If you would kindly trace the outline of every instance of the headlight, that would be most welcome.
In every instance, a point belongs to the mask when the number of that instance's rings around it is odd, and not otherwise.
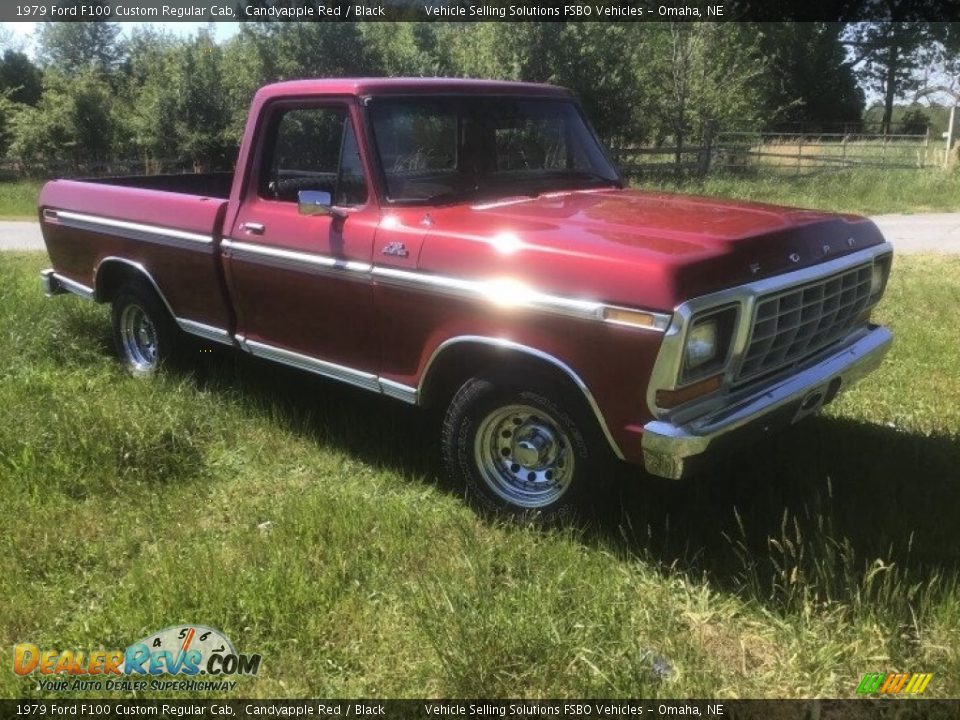
[[[716,319],[709,319],[693,327],[689,333],[685,349],[685,363],[687,369],[692,370],[715,358],[718,351],[717,339],[718,331]]]
[[[890,256],[879,259],[873,263],[871,278],[870,295],[873,300],[883,292],[889,272],[890,266]]]
[[[737,308],[733,306],[711,311],[699,318],[694,318],[687,334],[683,352],[683,360],[680,380],[680,384],[686,384],[722,371],[727,364],[730,347],[737,316]]]

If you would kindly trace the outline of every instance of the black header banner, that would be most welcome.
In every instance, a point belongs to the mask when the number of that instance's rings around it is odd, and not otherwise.
[[[363,0],[38,0],[31,2],[14,1],[0,4],[0,21],[223,22],[349,22],[360,21],[567,22],[571,21],[610,22],[738,21],[743,22],[811,21],[892,21],[960,22],[960,2],[952,0],[590,0]]]
[[[0,700],[0,720],[28,720],[32,718],[172,718],[248,720],[258,718],[386,718],[391,720],[456,718],[460,720],[513,720],[559,718],[578,720],[613,720],[631,718],[638,720],[658,720],[666,718],[702,718],[739,720],[807,720],[812,717],[821,720],[956,720],[960,715],[960,700],[927,700],[865,699],[845,700],[595,700],[366,700],[114,700],[106,699]]]

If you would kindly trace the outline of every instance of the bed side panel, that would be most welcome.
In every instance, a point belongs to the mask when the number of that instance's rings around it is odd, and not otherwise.
[[[227,202],[216,198],[76,181],[60,181],[45,184],[40,196],[39,213],[43,235],[54,269],[65,277],[92,288],[96,286],[96,271],[105,258],[120,258],[142,265],[155,281],[178,320],[187,320],[226,330],[230,324],[230,310],[223,288],[218,256],[221,226]]]

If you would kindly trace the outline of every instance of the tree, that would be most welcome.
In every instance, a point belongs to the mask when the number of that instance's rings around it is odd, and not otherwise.
[[[255,50],[265,80],[270,81],[310,77],[356,76],[370,74],[374,70],[371,55],[356,22],[278,23],[251,23],[244,24],[245,35],[250,47]]]
[[[180,88],[182,81],[179,72],[178,54],[183,46],[183,41],[152,30],[134,32],[128,42],[124,71],[123,104],[127,109],[121,120],[126,131],[122,134],[130,141],[126,147],[115,146],[116,153],[143,159],[148,172],[162,170],[162,160],[179,159],[179,140],[177,122]]]
[[[905,111],[902,117],[901,122],[900,132],[904,134],[921,135],[927,131],[930,125],[930,116],[920,108],[912,108]]]
[[[930,61],[944,30],[942,24],[910,19],[919,12],[908,0],[883,0],[882,9],[892,21],[854,23],[848,28],[846,42],[853,49],[854,57],[848,64],[856,69],[862,83],[882,95],[884,111],[881,120],[882,133],[890,133],[895,100],[919,88],[918,69]]]
[[[236,156],[227,133],[229,116],[222,79],[222,50],[207,32],[202,32],[191,42],[186,44],[179,54],[179,69],[180,85],[178,89],[177,126],[181,155],[191,159],[196,170],[225,167],[231,165]]]
[[[116,69],[121,55],[118,39],[120,28],[118,24],[107,22],[47,22],[42,25],[37,33],[38,58],[46,65],[64,72],[78,72],[87,69],[92,69],[107,75]]]
[[[771,23],[757,26],[760,50],[767,59],[768,71],[764,74],[766,124],[772,124],[780,121],[803,122],[807,125],[842,122],[855,123],[861,119],[864,105],[864,93],[858,86],[852,68],[845,63],[847,53],[842,41],[843,27],[842,23]]]
[[[913,97],[914,101],[924,100],[928,102],[942,101],[952,105],[960,104],[960,23],[940,24],[937,34],[942,38],[933,51],[934,61],[922,70],[917,77],[918,88]]]
[[[447,53],[443,61],[453,75],[553,83],[571,88],[578,96],[599,133],[605,137],[630,134],[634,116],[631,111],[638,87],[636,68],[646,68],[645,64],[631,61],[633,30],[631,25],[591,23],[449,23],[437,27],[438,46]]]
[[[30,60],[26,54],[8,49],[4,52],[0,61],[0,91],[9,91],[9,99],[14,102],[31,105],[36,105],[40,98],[42,90],[42,73]]]
[[[12,91],[8,89],[4,90],[0,90],[0,156],[5,155],[13,138],[12,127],[14,119],[23,111],[24,107],[22,104],[15,102],[11,99]]]
[[[68,76],[53,69],[44,74],[44,93],[36,107],[24,107],[11,121],[12,136],[11,154],[29,163],[46,165],[65,161],[77,166],[87,162],[105,160],[111,156],[117,127],[113,113],[113,94],[109,86],[95,70],[89,68]]]
[[[171,43],[167,37],[139,37],[137,46],[151,61],[147,64],[133,63],[130,70],[129,103],[131,111],[125,121],[132,147],[147,163],[148,167],[159,168],[163,161],[175,161],[179,166],[190,165],[198,171],[231,166],[236,137],[230,132],[231,116],[224,80],[223,51],[205,31],[188,41]]]
[[[670,134],[678,147],[677,162],[681,160],[680,148],[689,138],[702,136],[709,121],[716,121],[719,126],[752,127],[763,123],[763,81],[768,66],[759,49],[756,34],[737,23],[667,23],[658,30],[663,36],[657,51],[648,58],[648,71],[651,78],[661,78],[661,82],[646,89],[653,97],[650,110],[660,126],[659,137]]]
[[[387,76],[438,76],[449,70],[449,63],[437,33],[438,24],[426,22],[408,22],[378,23],[372,22],[363,24],[359,27],[362,40],[367,49],[370,72]]]

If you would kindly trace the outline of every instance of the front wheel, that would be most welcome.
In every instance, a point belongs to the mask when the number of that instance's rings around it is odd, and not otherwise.
[[[165,307],[154,291],[143,283],[134,281],[122,286],[113,300],[112,309],[113,334],[116,347],[122,363],[135,375],[145,375],[155,372],[163,361],[169,358],[173,351],[177,333],[177,329]]]
[[[579,402],[546,383],[531,381],[522,385],[477,377],[464,384],[451,402],[444,421],[442,438],[444,466],[448,474],[464,483],[470,496],[489,508],[514,514],[560,515],[581,504],[592,487],[596,491],[605,480],[608,470],[604,448],[596,442],[595,422],[580,406]]]

